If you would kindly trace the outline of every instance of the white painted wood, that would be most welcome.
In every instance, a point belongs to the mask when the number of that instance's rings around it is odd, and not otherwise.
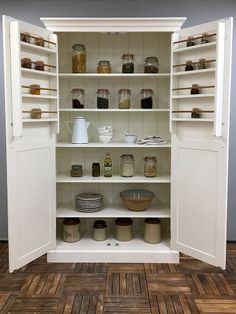
[[[23,49],[30,50],[40,53],[43,53],[41,52],[48,54],[57,54],[57,50],[54,48],[52,48],[54,49],[40,46],[38,46],[34,44],[23,42],[20,43],[20,44]]]
[[[34,74],[38,76],[52,76],[57,77],[57,74],[55,73],[50,72],[46,71],[42,71],[36,70],[31,69],[21,68],[21,72],[23,73]]]
[[[211,68],[207,69],[203,69],[199,70],[187,71],[188,72],[183,71],[177,72],[173,72],[173,76],[186,76],[201,75],[206,73],[215,72],[215,68]]]
[[[64,108],[60,108],[60,112],[72,112],[70,113],[77,112],[81,112],[79,113],[88,112],[100,112],[104,113],[115,112],[121,112],[125,113],[130,112],[138,112],[142,113],[149,112],[169,112],[169,109],[164,109],[166,108],[160,109],[155,109],[157,108],[151,109],[104,109],[90,108],[78,109]]]
[[[160,78],[168,78],[170,77],[170,73],[124,73],[108,73],[110,74],[103,73],[105,74],[97,73],[59,73],[59,77],[62,78],[102,78],[106,79],[117,78]]]
[[[199,123],[204,122],[214,122],[214,119],[200,118],[201,119],[197,118],[172,118],[172,121],[189,122],[195,122]]]
[[[49,118],[33,119],[29,119],[26,118],[22,119],[22,122],[25,123],[37,123],[52,122],[56,122],[59,120],[56,118]]]
[[[46,95],[40,95],[26,94],[22,94],[23,99],[24,98],[28,98],[43,99],[58,99],[58,96]]]
[[[115,142],[113,142],[106,144],[97,142],[93,143],[85,144],[74,144],[66,142],[57,142],[56,145],[56,147],[61,148],[117,148],[142,148],[167,148],[171,147],[171,144],[169,143],[162,144],[158,145],[154,145],[142,144],[143,145],[137,144],[128,144],[124,142],[119,143]]]
[[[192,94],[186,95],[174,95],[173,94],[172,99],[179,99],[194,98],[202,98],[215,97],[215,94],[213,93],[209,94],[202,94],[190,95]]]
[[[173,48],[173,53],[179,53],[186,52],[195,51],[199,52],[199,50],[215,47],[216,45],[216,41],[215,41],[213,42],[212,42],[204,44],[198,45],[187,47],[180,48],[174,49]]]

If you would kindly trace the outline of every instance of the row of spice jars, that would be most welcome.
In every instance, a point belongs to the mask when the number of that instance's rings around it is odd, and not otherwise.
[[[44,61],[41,60],[33,61],[29,58],[22,58],[21,61],[21,67],[24,68],[37,70],[42,71],[44,71],[45,67],[45,65]]]
[[[79,218],[65,218],[63,222],[62,237],[65,242],[73,243],[78,242],[81,238],[81,230],[80,226],[81,222]],[[145,242],[152,244],[158,244],[161,240],[161,228],[160,223],[161,223],[160,219],[156,218],[146,218],[144,221],[144,232],[143,236]],[[133,229],[132,231],[133,222],[131,218],[117,218],[115,221],[116,230],[115,231],[115,237],[117,241],[125,242],[133,239]],[[92,238],[96,241],[104,241],[108,238],[107,228],[107,224],[105,220],[97,220],[93,222],[93,227]]]
[[[85,100],[85,93],[84,89],[80,88],[74,88],[71,90],[72,100],[72,108],[76,109],[80,109],[84,108]],[[129,89],[119,89],[118,94],[118,107],[121,109],[129,109],[131,106],[131,90]],[[101,109],[105,109],[109,108],[109,102],[110,94],[108,89],[103,88],[99,88],[97,91],[97,108]],[[141,99],[141,108],[146,109],[151,109],[153,106],[153,90],[151,89],[143,89],[140,91]]]
[[[196,66],[194,65],[196,64],[191,61],[192,60],[187,60],[186,63],[185,67],[185,71],[190,71],[198,69],[201,70],[201,69],[205,69],[207,68],[207,64],[206,59],[202,58],[197,62]]]
[[[197,38],[196,40],[193,36],[189,36],[187,39],[186,46],[188,47],[195,46],[195,44],[198,44]],[[201,36],[200,40],[200,44],[205,44],[210,42],[210,38],[208,33],[203,33]]]
[[[31,35],[31,34],[27,32],[24,32],[20,34],[20,39],[23,43],[24,42],[37,45],[38,46],[44,47],[45,45],[46,40],[43,37],[39,36]]]

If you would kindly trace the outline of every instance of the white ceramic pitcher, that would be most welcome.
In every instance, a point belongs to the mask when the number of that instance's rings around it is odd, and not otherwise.
[[[88,142],[88,134],[87,130],[90,124],[90,122],[87,122],[85,118],[80,116],[78,116],[74,118],[73,123],[72,121],[68,121],[66,125],[69,131],[72,135],[72,140],[70,141],[74,144],[87,144]],[[72,130],[70,125],[73,125],[73,129]]]

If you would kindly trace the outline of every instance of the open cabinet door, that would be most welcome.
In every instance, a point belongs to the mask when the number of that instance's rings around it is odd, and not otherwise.
[[[172,35],[172,48],[170,105],[171,109],[170,116],[170,130],[172,134],[172,155],[171,214],[171,247],[213,265],[225,268],[226,256],[227,201],[228,167],[229,127],[232,39],[232,18],[225,19],[181,30]],[[191,94],[192,84],[197,84],[201,94]],[[185,66],[190,59],[194,69],[186,72]],[[193,37],[190,41],[194,42],[194,46],[185,43],[189,35]],[[200,108],[200,119],[198,110],[192,114],[193,108]],[[199,59],[204,59],[205,67],[199,63]],[[210,37],[201,37],[206,32]]]
[[[47,30],[4,16],[3,21],[4,53],[5,79],[6,140],[7,152],[8,213],[9,265],[10,272],[26,264],[55,247],[56,238],[55,215],[56,208],[55,155],[55,135],[58,130],[58,93],[57,52],[57,37]],[[30,58],[33,66],[35,61],[42,60],[46,64],[44,71],[21,67],[21,58]],[[33,83],[41,86],[40,95],[30,94],[30,87]],[[35,119],[31,115],[32,108],[38,108],[42,110],[41,119]],[[22,41],[21,34],[27,32],[26,41]],[[44,39],[42,47],[42,39],[37,42],[41,45],[35,45],[39,36]]]

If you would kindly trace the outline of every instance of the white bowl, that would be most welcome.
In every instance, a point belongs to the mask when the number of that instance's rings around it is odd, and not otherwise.
[[[99,135],[99,139],[102,143],[106,144],[110,142],[112,139],[112,135]]]
[[[102,127],[98,128],[98,132],[101,133],[113,132],[112,131],[112,126],[104,126],[106,127]]]
[[[137,140],[137,136],[135,135],[125,135],[125,142],[129,144],[132,144],[136,143]]]
[[[112,135],[112,130],[110,131],[100,131],[98,132],[100,136],[101,135]]]

